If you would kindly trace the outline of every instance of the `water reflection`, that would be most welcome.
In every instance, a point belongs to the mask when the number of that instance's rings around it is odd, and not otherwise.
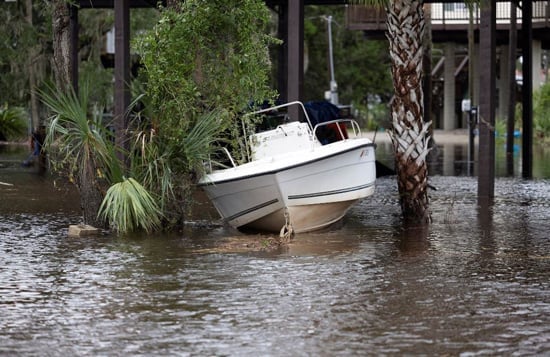
[[[396,241],[399,252],[403,255],[408,256],[420,256],[426,254],[430,246],[430,242],[428,238],[429,234],[429,226],[409,226],[405,225],[395,231],[394,238]]]
[[[477,137],[474,143],[474,155],[473,159],[470,158],[468,144],[465,138],[458,139],[452,136],[450,141],[445,136],[438,140],[436,135],[436,144],[429,158],[429,175],[458,176],[477,176],[477,162],[479,153]],[[512,175],[509,175],[507,164],[505,139],[499,138],[495,144],[495,175],[498,177],[504,177],[508,176],[521,177],[521,139],[516,139],[513,154],[513,168]],[[550,178],[550,147],[543,144],[535,144],[533,148],[533,177],[537,179]],[[379,140],[377,148],[377,159],[389,167],[394,167],[393,149],[389,141],[385,140]]]
[[[51,186],[51,179],[15,165],[0,169],[0,181],[14,184],[0,189],[0,355],[236,355],[240,356],[337,355],[544,355],[550,353],[550,180],[496,179],[494,204],[484,207],[478,203],[475,177],[433,175],[429,182],[438,190],[430,190],[433,224],[424,228],[402,226],[395,177],[379,178],[376,195],[354,207],[338,229],[297,236],[289,246],[278,251],[240,250],[251,238],[208,218],[212,212],[202,205],[199,216],[180,233],[119,237],[67,238],[67,225],[79,220],[79,209],[71,187]],[[456,161],[462,155],[459,149],[452,152]]]

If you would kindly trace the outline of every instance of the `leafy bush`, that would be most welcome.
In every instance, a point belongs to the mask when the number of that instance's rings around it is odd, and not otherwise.
[[[546,139],[550,139],[550,83],[546,83],[534,92],[533,99],[533,123],[534,133],[537,137]]]
[[[134,43],[145,71],[139,77],[144,78],[145,98],[140,99],[145,116],[138,126],[134,125],[134,143],[132,165],[133,176],[158,197],[164,217],[172,224],[181,223],[186,212],[185,207],[190,203],[189,192],[196,178],[202,174],[204,161],[221,145],[228,146],[236,156],[240,153],[238,139],[241,135],[240,115],[248,109],[251,103],[262,103],[266,100],[272,100],[277,93],[268,86],[271,67],[268,46],[277,41],[266,33],[270,18],[269,10],[262,0],[188,0],[180,4],[178,11],[168,8],[162,10],[161,18],[154,29],[145,33]]]
[[[153,107],[152,126],[164,140],[180,140],[183,134],[189,132],[201,115],[215,110],[227,113],[218,124],[218,133],[227,137],[239,137],[237,118],[252,102],[259,103],[274,98],[275,92],[268,87],[271,64],[267,47],[276,40],[266,34],[270,14],[262,0],[189,0],[180,5],[180,12],[169,9],[164,10],[160,20],[154,30],[148,32],[135,43],[147,76],[147,94]]]
[[[503,140],[506,138],[507,132],[507,125],[506,121],[500,118],[496,118],[495,123],[495,136],[496,140]]]
[[[19,107],[11,107],[7,104],[0,106],[0,140],[15,140],[23,138],[28,132],[28,116],[26,112],[23,108]]]

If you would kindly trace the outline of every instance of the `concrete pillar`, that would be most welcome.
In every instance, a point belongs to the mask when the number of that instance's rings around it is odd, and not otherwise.
[[[444,50],[445,59],[444,68],[444,108],[443,129],[448,130],[455,129],[456,125],[455,102],[456,98],[455,91],[455,81],[454,72],[456,68],[455,61],[455,47],[454,43],[446,43]]]
[[[536,91],[541,85],[543,81],[542,76],[541,70],[542,66],[542,52],[541,41],[537,40],[532,40],[532,69],[533,87],[533,91]]]
[[[509,66],[509,46],[500,46],[499,59],[500,66],[499,71],[499,78],[497,86],[498,90],[498,97],[497,118],[501,120],[506,120],[508,116],[508,105],[510,89],[509,84],[510,79]],[[499,133],[499,135],[503,135],[505,133]]]

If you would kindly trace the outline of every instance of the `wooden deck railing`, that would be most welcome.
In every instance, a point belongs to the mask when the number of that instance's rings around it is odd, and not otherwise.
[[[454,3],[433,3],[424,5],[430,8],[432,30],[441,30],[450,29],[454,30],[467,29],[469,21],[469,11],[464,2],[458,2]],[[385,23],[386,17],[384,9],[355,5],[348,5],[346,12],[346,17],[347,27],[354,30],[385,30]],[[533,10],[532,19],[533,28],[541,28],[550,27],[550,1],[535,1],[532,5]],[[502,29],[508,28],[510,21],[510,2],[498,2],[496,12],[497,28]],[[473,18],[476,28],[479,24],[480,13],[478,7],[474,4]],[[516,13],[518,28],[521,28],[521,24],[522,14],[521,9],[517,8]]]

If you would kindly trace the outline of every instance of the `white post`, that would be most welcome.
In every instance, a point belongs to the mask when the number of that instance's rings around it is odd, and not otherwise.
[[[326,16],[327,24],[328,41],[329,49],[329,54],[330,76],[330,87],[327,99],[334,105],[338,105],[339,103],[337,88],[337,83],[335,79],[334,66],[333,54],[332,33],[332,16]]]

